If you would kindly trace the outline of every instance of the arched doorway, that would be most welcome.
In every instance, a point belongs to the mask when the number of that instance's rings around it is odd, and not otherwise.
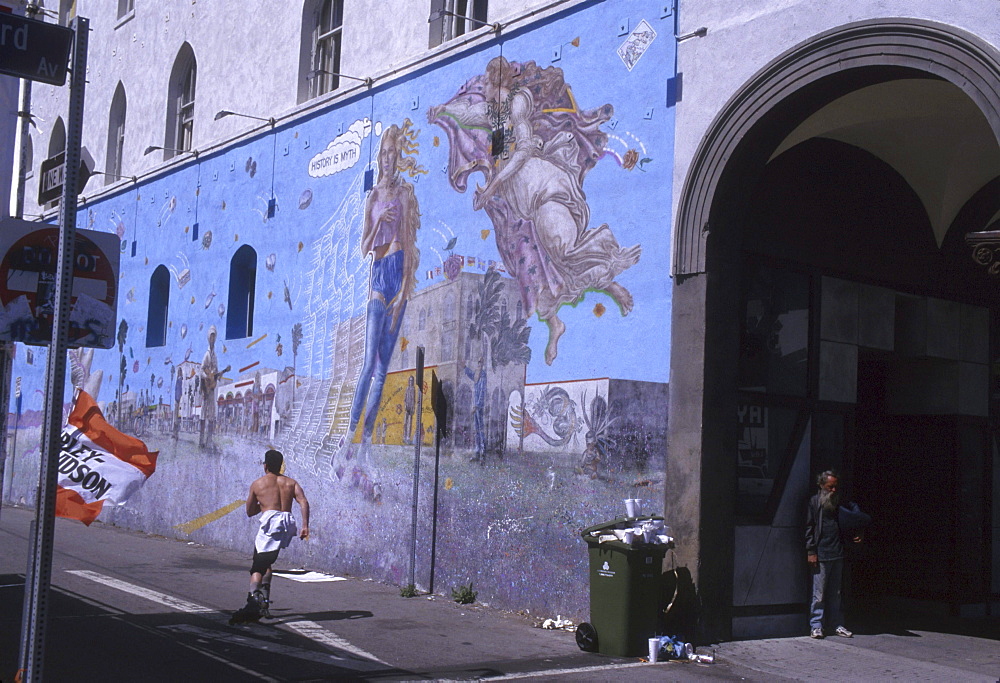
[[[992,449],[990,392],[1000,294],[997,281],[971,260],[964,234],[986,229],[1000,214],[1000,64],[995,53],[975,38],[945,26],[918,21],[872,21],[831,30],[788,52],[762,70],[725,106],[693,160],[679,205],[675,238],[669,480],[681,483],[667,494],[667,514],[695,541],[678,555],[695,571],[705,633],[722,638],[804,633],[808,583],[801,540],[801,510],[815,470],[832,466],[844,469],[856,495],[880,520],[871,533],[884,547],[857,559],[856,593],[876,605],[933,600],[956,612],[986,608],[997,567],[991,547]],[[924,519],[935,531],[914,544]]]

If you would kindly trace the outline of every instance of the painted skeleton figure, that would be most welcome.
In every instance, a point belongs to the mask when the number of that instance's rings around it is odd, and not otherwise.
[[[603,155],[607,136],[598,129],[614,112],[609,103],[595,110],[579,110],[559,68],[540,69],[531,61],[522,64],[497,57],[489,62],[485,74],[470,79],[449,102],[430,108],[427,118],[444,129],[450,142],[448,177],[454,190],[465,192],[470,174],[481,171],[487,183],[476,189],[472,207],[485,210],[495,228],[497,247],[509,272],[516,278],[526,311],[533,312],[550,327],[545,359],[550,365],[557,357],[557,343],[566,327],[556,314],[562,305],[578,302],[588,289],[607,292],[625,315],[634,307],[631,294],[614,279],[639,260],[641,249],[638,245],[622,249],[607,224],[589,230],[589,208],[582,186],[584,177]]]

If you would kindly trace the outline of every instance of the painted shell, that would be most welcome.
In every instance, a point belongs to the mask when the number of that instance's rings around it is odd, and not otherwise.
[[[213,237],[211,230],[207,230],[202,237],[201,241],[203,249],[208,249],[211,245]]]
[[[275,268],[276,262],[276,253],[271,253],[267,258],[265,262],[265,266],[267,270],[273,272]]]
[[[186,338],[188,331],[188,327],[186,323],[182,323],[180,330],[180,335],[181,339],[182,339]]]
[[[218,315],[222,318],[225,314],[225,305],[220,303],[218,309]]]
[[[305,189],[300,196],[298,207],[301,211],[309,207],[313,199],[313,195],[310,189]]]

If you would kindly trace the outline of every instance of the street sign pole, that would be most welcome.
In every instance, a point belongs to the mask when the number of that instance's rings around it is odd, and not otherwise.
[[[21,649],[20,667],[23,683],[38,683],[43,680],[43,666],[53,552],[56,489],[62,424],[67,342],[69,329],[69,304],[73,281],[73,260],[76,232],[77,195],[86,74],[89,20],[77,16],[72,25],[75,36],[72,52],[66,151],[66,167],[60,209],[60,230],[52,340],[48,351],[41,460],[36,505],[36,518],[26,580]]]
[[[420,346],[416,350],[416,376],[417,404],[414,472],[412,500],[409,579],[409,587],[415,587],[415,574],[417,535],[420,458],[421,447],[423,438],[422,412],[423,406],[424,356],[424,347]]]

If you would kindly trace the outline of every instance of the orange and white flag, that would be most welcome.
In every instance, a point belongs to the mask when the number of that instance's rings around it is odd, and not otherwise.
[[[78,519],[88,526],[100,513],[105,501],[121,505],[142,486],[155,469],[158,452],[149,452],[144,442],[117,430],[108,423],[93,398],[85,392],[79,391],[68,421],[61,434],[61,449],[58,467],[58,486],[56,498],[56,515]]]

